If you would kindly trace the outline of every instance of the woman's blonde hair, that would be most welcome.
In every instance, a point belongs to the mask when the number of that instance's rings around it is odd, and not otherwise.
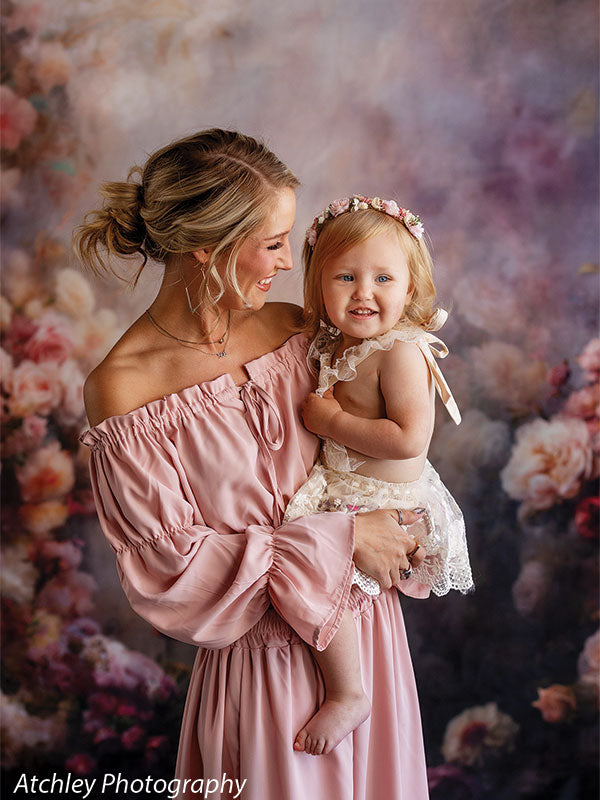
[[[314,337],[318,332],[321,320],[330,325],[323,298],[321,280],[323,269],[327,261],[344,253],[353,247],[377,235],[395,231],[407,258],[413,292],[402,319],[407,319],[419,326],[426,327],[433,315],[436,292],[433,280],[433,260],[424,239],[418,240],[410,234],[402,222],[381,211],[369,209],[342,213],[325,221],[320,228],[314,248],[305,240],[302,254],[304,267],[304,311],[307,335]]]
[[[105,199],[102,208],[88,213],[74,235],[74,248],[80,259],[97,275],[111,273],[135,287],[149,258],[165,264],[172,254],[186,254],[205,248],[211,251],[198,292],[198,302],[216,303],[226,289],[215,264],[223,254],[227,256],[225,279],[242,298],[236,275],[236,258],[242,244],[254,230],[264,223],[276,200],[276,190],[298,187],[299,182],[293,173],[260,141],[237,132],[214,128],[176,141],[150,155],[143,167],[133,166],[125,182],[104,183],[99,191]],[[142,255],[143,261],[132,278],[125,278],[112,268],[111,255],[126,256]]]

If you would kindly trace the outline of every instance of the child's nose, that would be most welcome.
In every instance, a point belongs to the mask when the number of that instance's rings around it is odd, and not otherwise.
[[[370,281],[363,280],[359,280],[354,283],[353,295],[353,299],[359,300],[360,299],[366,299],[372,297],[372,285]]]

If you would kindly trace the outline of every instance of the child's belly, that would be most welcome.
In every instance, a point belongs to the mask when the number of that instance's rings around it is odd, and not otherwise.
[[[374,459],[347,448],[351,461],[355,459],[364,463],[353,471],[357,473],[380,480],[397,483],[402,483],[416,480],[421,476],[426,460],[427,450],[415,458],[399,460],[388,460]]]

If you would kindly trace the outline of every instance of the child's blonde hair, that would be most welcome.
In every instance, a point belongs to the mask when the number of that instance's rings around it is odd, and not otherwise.
[[[318,333],[321,320],[331,325],[324,305],[321,283],[323,269],[328,260],[344,253],[353,247],[377,235],[395,231],[406,255],[413,293],[402,317],[421,327],[427,327],[433,315],[436,294],[433,278],[433,260],[424,239],[417,240],[407,229],[401,221],[382,211],[369,208],[340,214],[325,220],[320,227],[318,237],[313,247],[305,240],[302,253],[304,268],[304,310],[307,334],[312,338]]]
[[[96,274],[111,273],[135,286],[149,258],[164,263],[174,254],[185,254],[206,248],[212,251],[198,291],[198,302],[216,303],[225,290],[224,283],[215,266],[220,256],[227,255],[225,279],[242,298],[236,275],[236,258],[243,241],[265,221],[275,202],[277,190],[298,187],[299,180],[262,142],[237,132],[214,128],[200,132],[172,143],[150,155],[143,167],[136,166],[131,169],[126,181],[106,183],[99,189],[104,201],[102,208],[89,213],[74,234],[74,248],[81,260]],[[124,278],[112,269],[110,255],[131,256],[141,255],[143,261],[131,279]]]

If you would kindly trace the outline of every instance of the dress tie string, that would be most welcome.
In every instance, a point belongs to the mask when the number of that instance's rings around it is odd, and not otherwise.
[[[284,432],[279,410],[270,395],[258,384],[251,382],[242,385],[241,398],[247,411],[257,436],[265,442],[270,449],[275,451],[280,449],[283,443]]]

